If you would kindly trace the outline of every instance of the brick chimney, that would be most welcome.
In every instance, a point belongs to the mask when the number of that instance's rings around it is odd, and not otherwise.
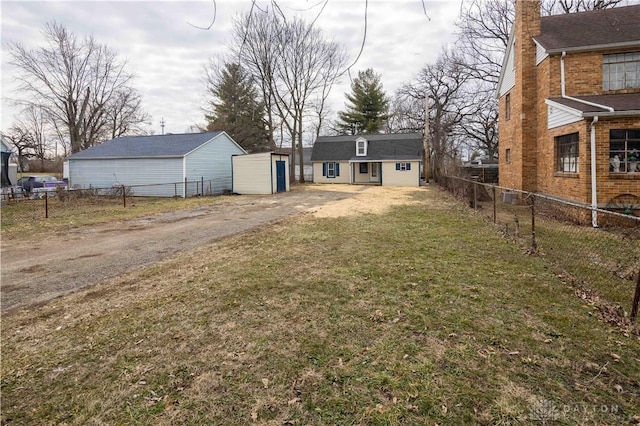
[[[513,119],[519,120],[514,137],[515,146],[519,145],[522,164],[522,174],[521,189],[529,191],[536,191],[536,172],[538,152],[537,123],[537,103],[536,46],[532,38],[540,33],[540,10],[541,4],[539,0],[515,0],[515,32],[514,36],[516,85],[512,98],[513,109]]]

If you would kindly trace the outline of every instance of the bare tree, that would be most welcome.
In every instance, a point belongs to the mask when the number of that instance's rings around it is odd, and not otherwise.
[[[457,126],[457,132],[460,137],[464,139],[467,147],[481,152],[491,159],[497,158],[498,152],[498,112],[497,101],[493,93],[480,90],[474,92],[469,89],[472,85],[465,87],[465,92],[474,94],[473,98],[468,102],[469,110],[464,116],[459,126]]]
[[[20,169],[24,171],[28,160],[36,160],[40,162],[41,168],[45,162],[51,155],[51,139],[49,135],[50,126],[45,112],[34,106],[28,106],[17,115],[13,124],[7,133],[3,133],[3,137],[15,148]]]
[[[107,106],[106,111],[106,117],[108,121],[107,127],[111,138],[114,138],[129,134],[137,135],[142,134],[146,134],[146,129],[142,126],[150,124],[151,118],[142,108],[142,101],[141,97],[136,90],[130,87],[125,87],[118,92]]]
[[[497,84],[515,13],[514,2],[502,0],[463,0],[460,15],[456,24],[458,40],[456,44],[469,67],[469,72],[473,77],[493,84]],[[544,15],[571,13],[590,10],[611,8],[619,4],[624,0],[543,0],[541,4],[541,10]]]
[[[469,98],[465,94],[465,87],[472,77],[466,72],[466,65],[462,62],[461,58],[449,50],[443,50],[434,64],[428,64],[420,70],[419,74],[411,83],[403,85],[396,96],[396,99],[405,99],[405,109],[412,111],[407,121],[413,127],[409,130],[420,130],[424,128],[424,118],[420,121],[419,117],[423,114],[426,95],[429,99],[429,124],[430,156],[432,163],[430,167],[434,178],[438,179],[454,162],[459,154],[462,141],[459,128],[466,116],[472,112],[472,105]]]
[[[64,129],[69,138],[70,152],[74,153],[98,143],[109,134],[109,109],[123,99],[117,97],[121,94],[128,92],[135,94],[129,99],[139,99],[128,85],[133,76],[125,71],[126,61],[120,60],[115,52],[107,47],[98,43],[91,37],[80,38],[56,22],[46,24],[43,31],[46,41],[46,46],[34,49],[30,49],[19,43],[12,42],[7,45],[10,61],[19,71],[16,78],[25,97],[21,102],[41,108],[55,124],[58,130]],[[129,107],[140,108],[140,104],[134,103]]]
[[[303,165],[303,132],[307,121],[322,118],[325,103],[331,89],[346,61],[346,56],[341,45],[336,42],[325,40],[320,30],[298,18],[288,20],[280,13],[254,13],[250,13],[237,20],[234,31],[234,48],[240,59],[240,63],[254,76],[255,81],[259,82],[267,112],[267,122],[273,135],[277,129],[278,121],[286,128],[291,144],[291,177],[295,176],[296,151],[299,155],[300,181],[304,182]],[[296,146],[301,147],[298,152]]]

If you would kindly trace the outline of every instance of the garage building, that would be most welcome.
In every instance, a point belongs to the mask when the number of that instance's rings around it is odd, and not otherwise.
[[[223,131],[218,132],[125,137],[116,138],[69,156],[69,181],[71,188],[109,188],[115,185],[130,185],[135,196],[172,196],[187,197],[199,194],[210,193],[218,194],[232,189],[232,155],[247,154],[232,138]]]

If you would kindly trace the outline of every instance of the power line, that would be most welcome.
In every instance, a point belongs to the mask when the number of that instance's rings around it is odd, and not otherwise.
[[[212,0],[213,4],[213,17],[211,22],[208,27],[202,27],[194,25],[187,21],[187,25],[188,24],[195,28],[203,30],[210,30],[214,24],[216,20],[217,14],[217,7],[216,0]]]

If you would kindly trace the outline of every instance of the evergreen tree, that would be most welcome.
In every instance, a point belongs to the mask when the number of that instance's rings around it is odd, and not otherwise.
[[[261,101],[257,90],[248,76],[237,63],[227,63],[219,73],[209,73],[207,79],[207,88],[209,93],[214,98],[209,103],[212,108],[211,114],[206,114],[207,126],[207,131],[225,131],[241,146],[248,152],[264,152],[272,149],[264,120],[265,106]]]
[[[340,134],[379,133],[388,119],[387,111],[389,102],[383,90],[379,75],[375,73],[372,68],[365,71],[360,71],[357,78],[353,81],[351,86],[352,94],[346,94],[347,100],[346,111],[339,111],[338,116],[337,129]]]

